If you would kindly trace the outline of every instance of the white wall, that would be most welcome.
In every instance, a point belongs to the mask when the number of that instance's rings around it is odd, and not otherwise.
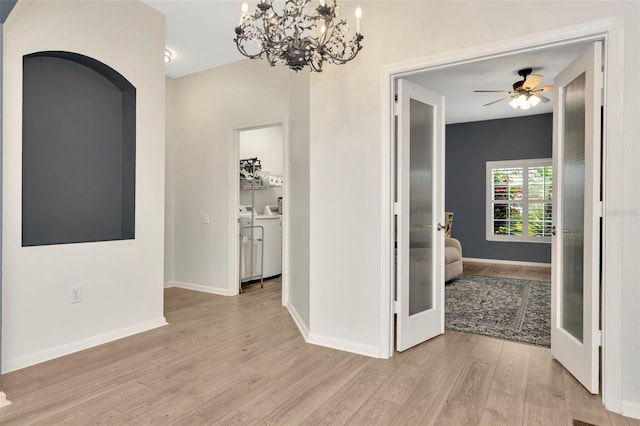
[[[379,313],[380,194],[378,190],[381,178],[380,138],[381,118],[380,105],[381,65],[437,54],[617,15],[625,15],[625,54],[624,83],[627,89],[624,101],[624,140],[611,142],[624,144],[625,162],[620,165],[624,179],[620,182],[629,195],[616,214],[625,230],[623,246],[620,250],[624,263],[619,275],[624,289],[620,306],[623,318],[622,400],[640,415],[640,313],[640,271],[636,265],[640,236],[638,199],[639,176],[636,168],[640,154],[637,99],[640,94],[637,77],[640,72],[639,2],[550,2],[522,1],[517,3],[518,16],[537,16],[544,10],[544,19],[514,20],[512,8],[501,2],[435,2],[395,1],[391,2],[367,2],[363,4],[364,49],[355,60],[344,66],[328,66],[323,73],[311,75],[310,100],[310,225],[311,333],[316,341],[374,355],[380,346]],[[343,15],[352,16],[355,2],[342,2]]]
[[[243,159],[257,157],[261,162],[262,171],[268,172],[274,175],[282,176],[283,172],[283,139],[284,135],[282,126],[272,126],[264,128],[245,130],[239,132],[239,158]],[[254,194],[254,207],[256,210],[256,214],[263,214],[266,205],[276,205],[278,197],[282,197],[283,191],[283,187],[270,186],[264,189],[256,190]],[[251,190],[246,190],[240,189],[240,205],[251,205],[252,201]]]
[[[4,212],[3,235],[3,321],[2,370],[6,372],[123,336],[165,324],[163,313],[164,155],[164,16],[139,2],[82,2],[74,1],[34,2],[20,1],[4,25],[4,179],[3,198]],[[135,240],[28,247],[21,247],[21,210],[22,58],[25,54],[47,50],[65,50],[87,55],[107,64],[125,76],[137,89],[136,236]],[[70,287],[74,285],[83,285],[83,303],[69,304]]]
[[[229,294],[230,266],[235,255],[229,250],[232,224],[231,211],[235,216],[236,206],[230,206],[231,191],[235,190],[238,177],[238,166],[233,159],[236,146],[233,130],[280,123],[287,125],[283,130],[290,133],[290,152],[284,152],[285,163],[282,169],[288,169],[288,181],[284,183],[290,187],[290,200],[285,200],[285,207],[295,211],[285,232],[284,238],[288,238],[290,257],[289,269],[282,272],[289,277],[292,309],[298,325],[302,330],[308,330],[309,317],[308,222],[309,201],[308,194],[309,171],[308,166],[308,74],[291,72],[283,67],[271,67],[263,61],[246,60],[169,81],[172,107],[168,112],[168,139],[167,161],[172,163],[174,168],[173,196],[174,221],[166,228],[173,230],[174,250],[174,272],[170,284],[220,294]],[[201,224],[201,213],[210,214],[210,224]],[[298,88],[303,95],[295,101],[289,96],[293,93],[298,94]]]
[[[289,199],[285,200],[284,210],[290,210],[289,232],[294,235],[290,239],[289,249],[291,258],[287,273],[290,284],[289,293],[289,309],[304,336],[308,337],[310,322],[310,289],[309,282],[310,272],[309,268],[310,244],[309,234],[310,220],[310,208],[309,181],[310,175],[309,158],[309,73],[304,71],[299,73],[290,73],[289,89],[291,95],[289,100],[290,124],[288,161],[290,166],[289,171],[289,181],[285,183],[289,192]]]
[[[229,283],[229,266],[235,254],[229,251],[231,221],[229,204],[230,192],[237,187],[238,164],[231,165],[231,149],[234,143],[233,129],[284,122],[288,114],[288,71],[281,68],[272,68],[261,61],[248,60],[175,79],[174,114],[168,117],[171,126],[175,127],[175,134],[167,136],[173,139],[175,174],[175,225],[175,267],[173,281],[189,287],[221,294],[227,294]],[[200,216],[204,213],[210,214],[210,224],[202,224]],[[234,169],[234,181],[230,182],[230,166]]]
[[[175,248],[175,234],[174,230],[175,218],[175,166],[174,162],[175,158],[174,152],[177,135],[175,121],[168,118],[174,116],[175,112],[175,83],[174,79],[167,77],[166,80],[165,102],[166,100],[166,115],[167,119],[165,125],[166,131],[165,136],[166,140],[165,149],[165,154],[166,158],[165,165],[165,237],[164,248],[165,252],[164,257],[164,282],[169,283],[174,280]]]

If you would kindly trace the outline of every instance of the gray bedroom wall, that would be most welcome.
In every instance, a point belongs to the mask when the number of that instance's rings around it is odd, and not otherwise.
[[[491,259],[551,263],[551,243],[519,243],[486,241],[486,162],[490,161],[547,158],[552,158],[552,114],[540,114],[523,117],[446,125],[446,184],[445,209],[454,213],[452,236],[461,240],[463,248],[463,256],[469,258]]]

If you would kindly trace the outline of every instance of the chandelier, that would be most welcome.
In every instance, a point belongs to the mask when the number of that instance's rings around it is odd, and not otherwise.
[[[282,11],[278,13],[273,6],[274,0],[258,0],[256,10],[250,14],[247,2],[242,3],[242,13],[239,24],[235,29],[236,36],[234,40],[241,54],[251,59],[264,58],[273,66],[283,64],[296,71],[300,71],[307,65],[311,71],[321,72],[324,62],[335,64],[344,64],[353,59],[362,48],[361,43],[363,37],[360,33],[360,22],[362,14],[360,7],[355,10],[356,24],[356,34],[348,40],[348,28],[346,20],[341,19],[339,7],[335,0],[329,0],[331,4],[324,0],[319,0],[316,7],[311,7],[311,0],[286,0]]]

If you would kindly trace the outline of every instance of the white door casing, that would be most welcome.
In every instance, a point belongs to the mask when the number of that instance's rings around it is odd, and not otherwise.
[[[444,97],[403,79],[398,79],[398,170],[397,177],[398,181],[397,282],[397,350],[402,351],[444,333],[444,231],[439,229],[444,217]]]
[[[599,393],[600,299],[600,221],[602,210],[600,198],[601,144],[601,90],[603,86],[602,61],[602,42],[594,42],[589,50],[554,78],[555,101],[554,108],[553,154],[554,186],[553,217],[555,233],[552,245],[552,291],[551,354],[593,394]]]

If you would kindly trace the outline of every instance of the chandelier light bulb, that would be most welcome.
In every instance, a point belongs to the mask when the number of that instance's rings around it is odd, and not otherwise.
[[[243,15],[245,15],[247,14],[249,10],[249,6],[247,2],[243,2],[241,6],[241,11]]]
[[[362,9],[358,6],[355,10],[356,26],[356,33],[359,34],[360,34],[362,13]]]
[[[325,34],[327,29],[326,24],[323,24],[320,29],[320,33],[324,35]]]

